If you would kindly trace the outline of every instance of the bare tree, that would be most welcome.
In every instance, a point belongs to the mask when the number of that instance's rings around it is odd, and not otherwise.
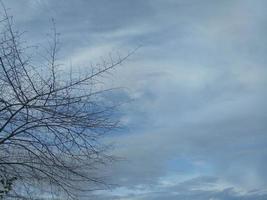
[[[58,35],[54,27],[53,37],[47,48],[46,64],[42,63],[38,66],[32,64],[26,54],[26,50],[21,43],[20,34],[13,30],[13,22],[4,9],[4,18],[1,22],[0,55],[0,200],[4,197],[20,199],[30,198],[30,194],[41,192],[45,196],[39,196],[40,199],[47,197],[57,197],[57,192],[66,198],[77,198],[77,194],[82,194],[87,191],[98,189],[99,184],[103,186],[105,182],[94,173],[100,166],[113,158],[105,154],[107,148],[99,143],[99,137],[118,126],[118,121],[112,116],[116,105],[107,101],[103,94],[111,89],[104,90],[98,87],[99,80],[105,74],[125,60],[131,53],[122,58],[110,59],[90,68],[90,73],[76,73],[71,70],[67,73],[59,70],[60,66],[57,64],[58,42]],[[32,195],[31,198],[38,199]]]

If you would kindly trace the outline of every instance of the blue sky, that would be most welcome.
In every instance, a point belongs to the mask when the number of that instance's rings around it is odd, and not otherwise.
[[[107,83],[111,87],[122,86],[126,88],[113,98],[134,99],[131,103],[123,105],[121,109],[123,126],[127,127],[124,132],[105,139],[107,143],[115,143],[114,154],[126,158],[124,162],[117,162],[107,168],[104,173],[109,182],[118,184],[110,191],[96,192],[92,194],[96,199],[133,200],[185,200],[260,200],[267,199],[267,122],[266,86],[267,82],[267,38],[267,15],[266,11],[267,1],[261,0],[116,0],[74,0],[56,0],[11,0],[4,1],[19,30],[26,31],[23,38],[32,44],[40,44],[45,42],[45,35],[51,27],[50,19],[55,18],[57,28],[61,35],[62,48],[59,59],[64,63],[79,67],[85,67],[112,54],[126,54],[139,45],[143,46],[110,76]]]

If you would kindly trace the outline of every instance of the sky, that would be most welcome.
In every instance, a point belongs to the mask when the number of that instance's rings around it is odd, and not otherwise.
[[[87,66],[111,55],[125,54],[142,45],[122,66],[118,66],[108,80],[109,87],[121,86],[126,88],[116,94],[112,98],[131,102],[122,105],[119,112],[124,129],[105,138],[105,142],[114,144],[113,154],[124,159],[107,167],[103,172],[110,183],[114,183],[110,190],[91,193],[93,199],[130,200],[260,200],[267,199],[267,105],[266,101],[267,65],[267,1],[262,0],[102,0],[4,0],[9,13],[14,16],[14,23],[19,31],[25,31],[23,38],[31,44],[41,44],[45,42],[45,36],[51,28],[51,18],[55,19],[57,30],[60,34],[61,50],[59,58],[64,63],[79,67]]]

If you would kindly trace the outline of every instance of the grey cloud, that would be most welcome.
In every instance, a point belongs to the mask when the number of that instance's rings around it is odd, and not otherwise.
[[[266,58],[266,1],[237,0],[237,1],[188,0],[118,1],[13,1],[6,1],[7,7],[10,7],[20,29],[28,31],[25,35],[34,43],[43,43],[43,34],[49,31],[49,18],[55,17],[58,29],[62,33],[63,57],[73,56],[73,60],[86,64],[91,56],[94,58],[115,49],[131,49],[141,43],[145,44],[126,64],[126,66],[118,69],[112,78],[112,84],[128,87],[128,93],[118,93],[113,95],[114,101],[134,99],[134,101],[122,107],[120,114],[128,127],[126,132],[106,138],[106,142],[117,143],[113,153],[126,159],[106,169],[105,174],[110,177],[109,181],[132,190],[132,195],[109,195],[107,199],[136,199],[155,200],[159,199],[230,200],[259,200],[267,198],[265,194],[248,191],[265,189],[267,185],[266,166],[267,154],[266,115],[267,111],[265,86],[267,82]],[[219,179],[231,184],[221,190],[189,190],[193,186],[205,183],[209,186],[217,183]],[[177,176],[183,180],[173,186],[159,186],[160,181],[168,181],[169,177]],[[136,188],[145,184],[151,191],[137,195]],[[246,194],[237,194],[236,187],[244,188]],[[191,179],[201,175],[201,179]],[[107,198],[104,194],[98,198]]]
[[[225,186],[221,188],[211,188],[219,182],[219,179],[214,177],[198,177],[188,181],[180,183],[175,186],[169,187],[161,187],[159,186],[155,188],[150,188],[150,190],[145,190],[141,192],[136,189],[136,192],[133,188],[132,191],[125,190],[123,195],[119,195],[115,193],[111,194],[110,197],[112,199],[118,199],[116,200],[124,199],[135,200],[140,199],[157,200],[166,199],[185,200],[183,199],[192,200],[242,200],[240,199],[250,200],[254,199],[259,200],[264,200],[267,196],[266,191],[253,190],[245,192],[238,191],[237,189],[233,187]],[[107,193],[101,197],[102,196],[96,196],[97,199],[105,199],[107,194]]]

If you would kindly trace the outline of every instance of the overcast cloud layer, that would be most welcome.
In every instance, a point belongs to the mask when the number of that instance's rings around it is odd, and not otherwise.
[[[49,19],[55,18],[58,30],[61,34],[62,49],[60,59],[75,66],[85,66],[112,52],[126,53],[140,45],[144,45],[123,65],[116,70],[109,84],[113,86],[126,86],[127,90],[118,94],[113,98],[134,99],[133,103],[122,106],[122,121],[128,129],[105,140],[116,143],[114,154],[126,158],[126,161],[116,163],[105,170],[110,182],[118,184],[110,191],[103,191],[94,193],[96,199],[133,200],[185,200],[260,200],[267,199],[267,105],[266,101],[267,65],[267,1],[263,0],[116,0],[77,0],[73,1],[53,0],[8,0],[4,1],[20,30],[27,31],[23,37],[31,43],[36,44],[44,42],[44,34],[49,32],[50,24]]]

